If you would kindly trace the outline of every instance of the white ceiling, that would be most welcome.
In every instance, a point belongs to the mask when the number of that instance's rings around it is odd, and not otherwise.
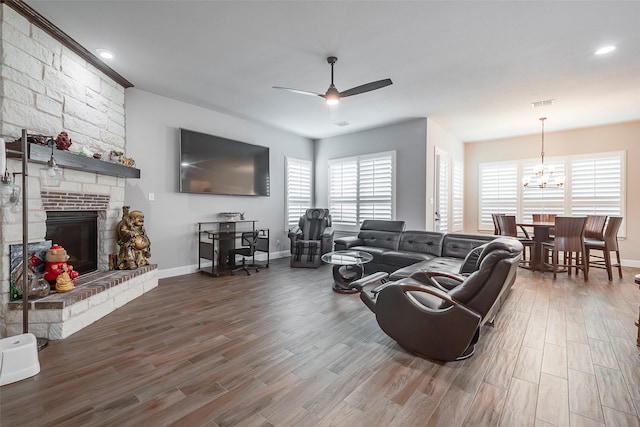
[[[29,5],[93,53],[98,47],[114,50],[118,57],[107,64],[140,89],[274,126],[309,138],[323,138],[418,117],[430,117],[463,141],[472,141],[540,132],[539,116],[548,116],[544,130],[553,131],[640,119],[640,1],[535,1],[185,1],[26,1]],[[333,55],[339,58],[335,68],[335,84],[340,91],[372,81],[391,77],[393,85],[379,90],[343,99],[337,109],[330,111],[323,99],[272,89],[281,86],[324,93],[330,83],[330,69],[325,57]],[[609,43],[619,47],[612,54],[595,56],[594,50]],[[555,98],[554,106],[533,110],[530,102]],[[335,122],[347,121],[349,126],[339,127]]]

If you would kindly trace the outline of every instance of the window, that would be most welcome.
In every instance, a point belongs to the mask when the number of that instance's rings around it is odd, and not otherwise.
[[[463,208],[464,192],[463,194],[464,182],[464,168],[461,162],[453,161],[452,188],[452,223],[451,232],[463,231],[463,219],[464,213]]]
[[[436,172],[435,215],[436,214],[434,227],[435,231],[445,232],[445,233],[449,231],[449,214],[450,192],[449,169],[449,157],[447,153],[441,150],[436,147],[435,156],[436,160],[435,165]]]
[[[536,186],[530,186],[522,190],[522,218],[527,221],[532,219],[532,213],[546,213],[560,215],[564,215],[565,187],[559,187],[551,185],[544,188]],[[550,159],[544,162],[546,167],[554,169],[553,176],[566,176],[565,165],[565,160]],[[541,162],[538,160],[528,160],[522,162],[522,176],[526,178],[534,176],[534,168]],[[522,179],[517,182],[522,182]]]
[[[571,215],[583,215],[594,214],[618,216],[622,216],[622,200],[623,190],[621,177],[622,173],[622,160],[621,155],[604,155],[598,158],[583,158],[575,159],[572,163],[571,182]]]
[[[479,215],[478,222],[480,230],[493,230],[491,213],[501,213],[516,215],[518,219],[531,220],[531,213],[554,213],[558,215],[574,215],[578,216],[594,214],[624,216],[625,208],[625,183],[626,173],[624,169],[626,157],[624,152],[609,152],[550,159],[545,159],[545,165],[556,167],[554,174],[565,176],[565,185],[561,187],[549,186],[543,189],[536,187],[522,188],[522,178],[533,175],[533,167],[539,162],[535,159],[494,163],[479,164]],[[625,220],[618,233],[622,237],[626,236]]]
[[[344,229],[357,228],[366,219],[375,219],[390,220],[394,218],[395,171],[395,151],[370,155],[329,160],[329,206],[334,226],[342,225]]]
[[[311,171],[312,165],[311,161],[286,157],[286,207],[285,211],[287,212],[286,229],[291,229],[298,225],[299,218],[303,215],[306,210],[312,206],[311,190],[312,186],[311,175]]]
[[[479,169],[479,229],[484,229],[493,230],[493,221],[491,215],[493,213],[502,213],[510,215],[517,215],[518,203],[518,164],[503,162],[504,163],[480,164]]]

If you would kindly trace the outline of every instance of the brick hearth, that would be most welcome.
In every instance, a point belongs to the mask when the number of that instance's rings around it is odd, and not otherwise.
[[[101,318],[158,285],[157,270],[157,265],[153,264],[133,270],[122,270],[100,271],[81,275],[76,281],[76,287],[73,291],[66,293],[53,293],[43,298],[29,300],[29,331],[40,337],[45,337],[52,340],[63,339]],[[22,301],[8,302],[7,329],[10,335],[16,335],[22,333]]]

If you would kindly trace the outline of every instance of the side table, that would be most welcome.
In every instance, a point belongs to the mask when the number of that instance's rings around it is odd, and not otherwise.
[[[350,283],[361,278],[364,273],[364,264],[373,261],[373,256],[366,252],[354,250],[342,250],[326,253],[321,258],[323,262],[334,265],[333,270],[333,275],[334,281],[333,290],[340,293],[353,293],[360,291],[350,288]]]

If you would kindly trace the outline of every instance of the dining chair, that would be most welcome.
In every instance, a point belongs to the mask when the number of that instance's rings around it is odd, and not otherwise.
[[[612,271],[612,267],[618,267],[619,277],[623,278],[617,236],[623,217],[609,217],[601,240],[591,238],[585,239],[586,257],[588,261],[588,267],[602,268],[607,270],[608,280],[612,281],[613,276]],[[612,250],[616,252],[617,263],[612,264],[611,259],[611,254]],[[595,255],[590,252],[596,250],[602,251],[602,255]]]
[[[494,235],[501,235],[499,224],[497,217],[505,214],[496,213],[495,214],[491,214],[493,222],[494,228]]]
[[[578,270],[583,270],[584,280],[588,282],[588,266],[585,247],[584,237],[585,217],[557,217],[555,219],[555,237],[553,241],[543,243],[543,247],[552,253],[553,278],[556,279],[557,275],[558,267],[566,267],[569,277],[572,273],[572,268],[576,268],[576,277],[578,274]],[[563,254],[561,264],[559,253]]]
[[[534,249],[535,243],[529,236],[525,229],[521,227],[524,237],[518,235],[518,229],[515,216],[509,215],[497,215],[497,222],[500,233],[499,235],[514,237],[520,241],[524,247],[523,254],[520,264],[524,266],[531,265],[532,253]],[[526,254],[528,247],[528,257]]]
[[[557,215],[555,214],[532,214],[532,220],[535,222],[554,222]],[[549,235],[550,239],[553,239],[554,237],[555,232],[553,227],[549,229]]]
[[[532,218],[534,222],[554,222],[555,220],[556,214],[534,214],[536,213],[532,214]]]
[[[603,235],[608,216],[604,215],[588,215],[586,219],[584,235],[585,239],[591,239],[602,240],[604,239]]]

